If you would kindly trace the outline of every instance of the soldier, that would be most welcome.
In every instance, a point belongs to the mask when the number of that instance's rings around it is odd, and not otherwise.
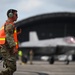
[[[13,9],[9,9],[7,12],[7,18],[8,18],[5,23],[0,30],[0,47],[1,47],[0,51],[4,61],[3,63],[3,67],[6,69],[2,71],[1,70],[0,75],[13,75],[13,74],[16,70],[16,55],[18,51],[18,46],[17,33],[14,23],[17,19],[18,18],[17,11],[18,10]]]
[[[22,65],[22,54],[23,54],[21,50],[19,50],[18,53],[19,60],[19,64]]]
[[[32,66],[33,62],[32,64],[33,58],[33,52],[34,51],[30,50],[30,63]]]

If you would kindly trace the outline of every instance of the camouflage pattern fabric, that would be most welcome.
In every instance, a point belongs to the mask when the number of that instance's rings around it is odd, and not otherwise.
[[[6,41],[6,42],[3,46],[2,44],[2,48],[0,50],[2,56],[4,61],[3,63],[3,67],[5,67],[5,70],[3,71],[1,71],[0,75],[13,75],[13,74],[16,70],[16,57],[14,53],[13,55],[13,47],[16,45],[13,37],[14,30],[14,26],[11,24],[7,24],[9,25],[5,25]]]

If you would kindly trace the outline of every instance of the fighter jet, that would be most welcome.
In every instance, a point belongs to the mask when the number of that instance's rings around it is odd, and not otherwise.
[[[70,36],[65,37],[61,37],[49,39],[41,40],[38,39],[38,36],[36,32],[30,32],[29,35],[29,41],[27,42],[23,42],[18,46],[30,49],[32,49],[35,55],[44,56],[52,56],[48,59],[51,65],[52,64],[53,64],[55,60],[55,56],[58,55],[63,54],[67,54],[67,56],[68,56],[74,53],[75,49],[74,51],[75,47],[75,41],[74,37]],[[69,60],[68,59],[68,57],[66,57],[68,61],[67,62],[67,64]]]

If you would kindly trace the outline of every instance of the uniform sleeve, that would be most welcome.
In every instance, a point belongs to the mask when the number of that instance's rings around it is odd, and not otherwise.
[[[6,40],[10,47],[11,48],[15,46],[16,46],[13,35],[14,31],[14,28],[12,24],[8,24],[10,25],[6,25],[5,30],[6,36]]]

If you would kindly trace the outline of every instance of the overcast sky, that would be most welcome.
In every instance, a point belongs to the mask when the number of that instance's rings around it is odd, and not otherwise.
[[[75,0],[0,0],[0,27],[1,27],[3,23],[4,25],[4,23],[7,18],[6,13],[8,9],[14,9],[18,10],[18,20],[17,21],[27,18],[33,16],[46,13],[61,12],[61,11],[65,12],[63,11],[71,12],[75,12]]]

